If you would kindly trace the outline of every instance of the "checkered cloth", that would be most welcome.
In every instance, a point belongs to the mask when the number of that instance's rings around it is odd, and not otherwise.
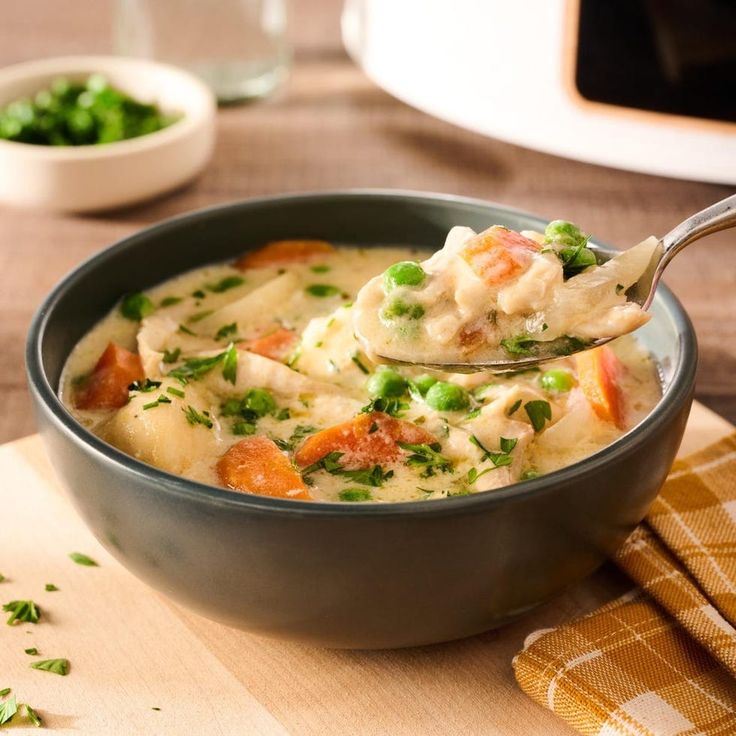
[[[518,683],[527,694],[550,709],[582,733],[599,736],[724,736],[736,733],[736,485],[736,434],[674,465],[644,524],[636,529],[614,559],[641,587],[586,616],[557,629],[531,634],[513,664]]]

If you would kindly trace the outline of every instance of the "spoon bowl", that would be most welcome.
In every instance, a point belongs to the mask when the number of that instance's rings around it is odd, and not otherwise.
[[[634,302],[646,310],[650,307],[663,272],[674,256],[691,243],[710,234],[736,226],[736,195],[732,195],[689,217],[660,239],[647,267],[640,278],[626,292],[627,301]],[[470,373],[484,371],[503,373],[529,369],[542,363],[601,346],[611,341],[615,337],[605,337],[594,340],[583,340],[573,337],[565,336],[552,340],[535,342],[526,350],[526,354],[503,359],[478,362],[457,362],[433,363],[405,361],[379,354],[379,358],[386,363],[408,366],[417,366],[428,369],[454,373]],[[589,248],[595,252],[598,266],[613,257],[590,243]],[[361,341],[367,345],[365,337],[359,334]]]

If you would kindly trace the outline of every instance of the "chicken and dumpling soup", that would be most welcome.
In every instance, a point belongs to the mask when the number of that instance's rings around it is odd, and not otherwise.
[[[62,401],[84,426],[125,453],[171,473],[238,492],[291,499],[351,503],[433,500],[491,490],[556,470],[600,450],[639,422],[660,398],[660,387],[655,366],[633,337],[627,335],[611,344],[513,375],[430,373],[414,367],[393,368],[373,362],[355,337],[353,300],[368,279],[382,274],[395,263],[416,262],[423,252],[403,247],[341,248],[321,240],[273,241],[230,264],[210,265],[175,277],[143,293],[129,294],[78,343],[67,360],[60,387]]]

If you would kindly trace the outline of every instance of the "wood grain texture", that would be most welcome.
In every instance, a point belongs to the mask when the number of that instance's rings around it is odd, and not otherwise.
[[[78,262],[121,237],[162,218],[212,204],[257,195],[302,190],[322,190],[349,187],[393,187],[440,191],[490,199],[547,216],[572,219],[600,239],[624,247],[651,233],[662,234],[683,217],[732,192],[726,187],[637,174],[564,160],[465,132],[407,107],[374,86],[346,57],[339,41],[340,0],[300,0],[293,4],[292,33],[296,54],[292,77],[280,93],[259,104],[221,109],[218,118],[218,139],[213,161],[199,181],[167,197],[129,209],[85,217],[63,216],[0,208],[0,341],[0,389],[4,409],[0,416],[0,441],[28,434],[34,429],[23,371],[23,344],[31,315],[51,286]],[[736,322],[729,317],[736,313],[736,236],[726,232],[681,254],[668,271],[666,280],[687,307],[700,338],[701,350],[697,395],[705,403],[736,422]],[[47,55],[110,51],[112,0],[26,0],[5,5],[0,30],[0,65]],[[615,139],[600,144],[616,146]]]
[[[50,729],[71,730],[78,734],[180,734],[297,736],[359,734],[363,736],[525,736],[574,736],[575,731],[524,695],[514,682],[510,661],[531,631],[558,625],[632,588],[633,584],[610,565],[508,627],[447,644],[392,651],[336,651],[259,638],[207,620],[182,609],[158,595],[123,569],[94,539],[62,494],[37,435],[0,447],[0,502],[9,523],[0,536],[0,570],[8,579],[0,584],[0,601],[32,598],[42,607],[41,623],[9,627],[0,622],[0,688],[11,686],[18,699],[36,708]],[[682,450],[688,453],[719,439],[734,428],[704,407],[694,405]],[[72,670],[66,678],[28,668],[31,660],[67,656]],[[100,564],[93,568],[77,566],[66,557],[72,550],[88,554]],[[36,659],[22,651],[33,645],[40,650]],[[49,581],[60,587],[58,592],[43,591]],[[32,733],[31,729],[13,729],[13,733]]]

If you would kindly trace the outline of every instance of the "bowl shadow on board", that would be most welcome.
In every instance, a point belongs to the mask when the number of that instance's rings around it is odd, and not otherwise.
[[[692,395],[697,349],[691,325],[675,297],[665,288],[658,293],[651,322],[639,332],[642,341],[664,368],[664,398],[639,426],[592,457],[557,472],[495,491],[431,502],[388,504],[326,504],[238,494],[173,476],[129,457],[88,432],[71,417],[55,395],[61,370],[70,349],[115,303],[120,294],[150,286],[198,265],[231,258],[270,239],[313,236],[353,244],[404,244],[438,249],[450,227],[460,222],[479,230],[492,222],[518,229],[542,227],[542,221],[532,216],[478,200],[402,192],[360,191],[263,198],[192,213],[140,231],[93,257],[61,282],[42,305],[31,326],[26,353],[29,381],[39,427],[54,466],[81,516],[96,536],[125,567],[153,587],[205,616],[259,634],[330,647],[367,649],[423,645],[465,637],[499,626],[560,592],[598,567],[640,522],[662,484],[682,438]]]

